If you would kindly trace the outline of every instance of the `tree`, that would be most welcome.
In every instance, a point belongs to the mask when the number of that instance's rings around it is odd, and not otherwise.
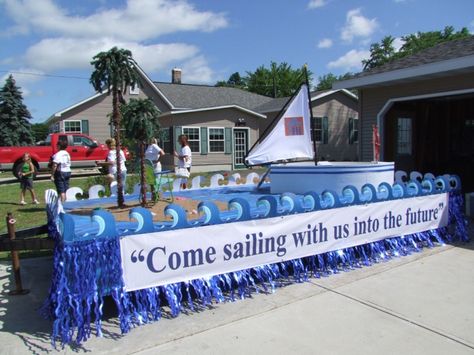
[[[234,72],[236,73],[231,74],[228,80],[226,81],[218,81],[215,86],[222,87],[233,87],[242,88],[246,85],[241,77],[239,72]]]
[[[271,62],[269,69],[262,65],[253,72],[247,72],[246,76],[243,80],[245,84],[245,89],[251,92],[267,96],[276,97],[284,97],[293,95],[299,87],[305,80],[305,72],[304,67],[294,69],[287,63],[279,63]],[[310,82],[313,74],[308,70],[308,78]]]
[[[353,77],[354,75],[355,74],[349,72],[342,75],[337,76],[332,73],[329,73],[322,76],[318,77],[318,83],[316,87],[316,90],[328,90],[332,89],[332,86],[334,82],[343,80],[347,80]]]
[[[419,32],[402,37],[404,43],[399,52],[404,56],[413,54],[427,48],[432,47],[440,43],[441,43],[453,40],[465,38],[471,36],[467,28],[463,27],[460,31],[456,32],[453,26],[446,26],[443,31],[439,31]]]
[[[396,52],[393,43],[395,38],[391,36],[387,36],[382,39],[380,43],[375,43],[371,44],[370,49],[370,58],[362,61],[363,66],[363,70],[368,70],[382,65],[388,62],[394,58]]]
[[[49,133],[49,127],[44,123],[36,123],[31,125],[31,129],[34,140],[34,142],[42,141],[46,139]]]
[[[33,144],[34,140],[31,131],[31,122],[30,124],[31,115],[27,107],[23,103],[22,93],[19,87],[17,87],[12,75],[9,75],[5,82],[5,84],[0,92],[0,146],[21,146]]]
[[[145,160],[144,156],[146,143],[159,133],[159,124],[158,120],[160,113],[159,111],[151,99],[130,99],[129,103],[121,106],[121,112],[123,116],[123,124],[125,128],[126,136],[131,139],[135,139],[139,144],[140,168],[140,181],[141,187],[140,192],[142,196],[142,206],[146,206],[146,190],[145,167]]]
[[[102,92],[106,89],[108,94],[112,93],[112,117],[114,132],[114,136],[116,143],[117,171],[117,203],[120,208],[124,207],[123,185],[121,176],[120,159],[121,142],[120,139],[121,115],[119,108],[119,101],[123,101],[122,93],[130,86],[134,88],[138,83],[137,63],[133,60],[131,51],[114,47],[106,52],[101,52],[94,56],[91,64],[95,68],[90,78],[90,82],[96,91]]]
[[[453,40],[465,38],[471,36],[467,28],[463,27],[460,31],[456,32],[452,26],[447,26],[441,31],[418,32],[416,33],[401,37],[403,44],[397,52],[393,45],[395,39],[391,36],[387,36],[382,39],[380,43],[375,43],[370,46],[370,58],[362,61],[364,71],[369,70],[382,65],[392,60],[400,58],[420,52],[420,51],[434,46],[441,43]]]

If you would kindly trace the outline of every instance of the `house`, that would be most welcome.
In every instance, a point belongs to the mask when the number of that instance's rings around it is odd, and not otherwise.
[[[314,129],[313,136],[316,140],[317,160],[347,161],[355,161],[359,160],[358,136],[358,97],[353,93],[344,89],[337,90],[327,90],[311,92],[311,100],[312,112],[314,121],[313,125]],[[260,131],[264,132],[265,130],[284,107],[290,98],[286,97],[284,98],[278,98],[265,103],[255,108],[255,110],[267,116],[267,120],[261,120]]]
[[[474,190],[474,36],[467,38],[443,43],[409,56],[392,61],[369,71],[363,72],[348,80],[337,82],[333,85],[333,89],[358,89],[360,104],[360,156],[363,161],[373,160],[372,125],[378,124],[381,141],[381,159],[388,161],[395,161],[396,169],[437,174],[458,174],[461,178],[465,192]]]
[[[123,95],[126,102],[131,98],[150,98],[160,111],[161,143],[167,155],[161,160],[165,168],[171,168],[177,163],[172,153],[179,149],[177,138],[181,133],[188,137],[193,156],[193,172],[239,169],[245,167],[244,159],[248,151],[289,98],[274,99],[236,88],[185,84],[181,83],[181,70],[173,68],[171,83],[153,82],[139,67],[140,87],[128,89]],[[320,142],[322,156],[328,159],[341,159],[350,160],[357,159],[357,101],[356,97],[346,90],[331,90],[327,92],[317,92],[312,95],[313,111],[317,115],[315,135]],[[46,121],[52,131],[85,133],[103,142],[112,135],[112,128],[109,123],[112,104],[112,97],[105,92],[99,93],[54,114]],[[352,117],[352,146],[346,149],[349,144],[349,124],[346,117]],[[328,147],[339,144],[344,153],[339,156],[334,149]],[[336,123],[336,115],[344,115],[343,124],[339,127]]]
[[[130,88],[123,95],[126,102],[131,98],[150,98],[160,111],[161,143],[166,153],[162,163],[167,169],[176,165],[172,152],[179,149],[177,138],[181,133],[187,135],[193,155],[193,172],[237,169],[244,167],[244,158],[250,146],[258,138],[260,122],[267,117],[253,109],[256,107],[273,99],[236,88],[181,84],[181,69],[172,69],[172,83],[153,82],[139,67],[140,87]],[[52,115],[46,122],[52,131],[69,132],[81,132],[92,136],[99,141],[103,142],[112,135],[112,128],[109,122],[112,105],[112,97],[105,92],[97,94]]]

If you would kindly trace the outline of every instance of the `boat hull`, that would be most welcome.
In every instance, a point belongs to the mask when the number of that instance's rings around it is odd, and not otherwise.
[[[326,190],[332,190],[340,193],[345,186],[351,185],[360,190],[363,185],[370,184],[377,186],[383,182],[392,184],[394,181],[394,162],[319,162],[316,166],[311,162],[303,163],[279,164],[271,166],[270,176],[271,184],[271,193],[282,193],[289,192],[301,194],[311,191],[320,193]]]

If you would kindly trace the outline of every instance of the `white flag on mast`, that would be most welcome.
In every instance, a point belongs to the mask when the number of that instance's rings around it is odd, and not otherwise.
[[[259,165],[288,160],[312,160],[314,156],[313,146],[311,138],[311,127],[309,106],[308,90],[305,83],[294,97],[273,128],[260,142],[256,144],[246,157],[246,163],[250,166]]]

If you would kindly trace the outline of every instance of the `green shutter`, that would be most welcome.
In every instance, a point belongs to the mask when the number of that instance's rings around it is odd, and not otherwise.
[[[353,144],[354,142],[354,120],[353,118],[349,118],[349,144]]]
[[[322,126],[323,144],[328,144],[329,137],[328,122],[328,117],[323,117],[322,120]]]
[[[232,128],[228,127],[226,128],[225,129],[225,154],[231,154],[232,152]]]
[[[89,124],[88,120],[81,120],[81,126],[83,135],[84,134],[89,135]]]
[[[175,126],[174,129],[173,142],[174,140],[174,149],[179,152],[181,147],[180,146],[178,142],[178,138],[181,134],[182,136],[182,131],[183,131],[181,126]]]
[[[201,155],[207,155],[208,153],[208,128],[206,127],[201,127],[200,130],[200,144],[201,142],[200,151]]]

